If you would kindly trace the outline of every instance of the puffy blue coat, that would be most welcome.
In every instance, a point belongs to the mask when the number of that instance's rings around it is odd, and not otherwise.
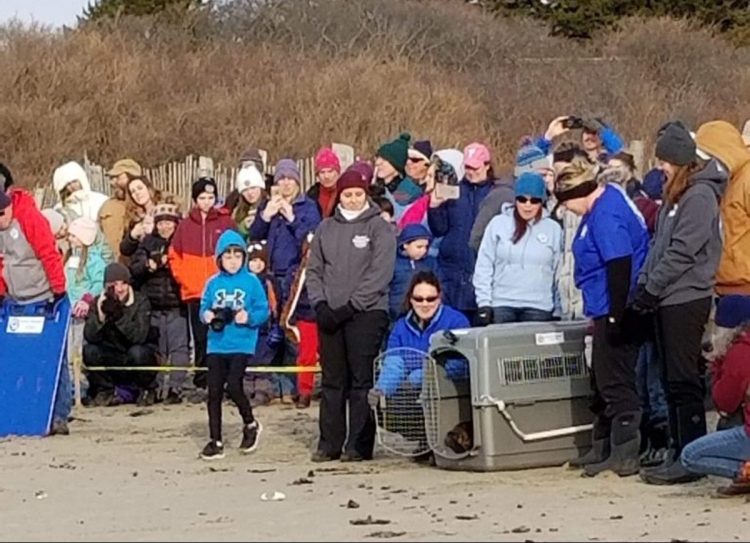
[[[304,194],[300,194],[292,204],[294,216],[294,221],[290,223],[280,214],[275,215],[270,222],[263,221],[262,214],[269,202],[267,201],[263,204],[249,230],[249,239],[254,240],[266,239],[268,243],[269,262],[272,273],[278,278],[285,276],[289,268],[300,263],[301,257],[301,247],[308,233],[315,231],[321,221],[321,215],[317,204]],[[286,289],[282,288],[281,298],[285,299]]]
[[[429,352],[430,337],[436,333],[446,330],[461,329],[470,327],[468,319],[461,313],[446,305],[442,304],[433,318],[424,330],[420,329],[413,311],[397,321],[389,337],[387,347],[388,351],[400,348],[411,348],[425,353]],[[416,353],[412,356],[397,356],[394,350],[394,355],[385,357],[379,378],[374,388],[380,390],[387,396],[392,396],[405,381],[413,387],[421,387],[423,376],[422,363],[424,358]],[[448,377],[454,380],[466,379],[468,375],[468,365],[464,359],[448,360],[445,367]]]
[[[445,303],[461,311],[472,311],[476,309],[475,295],[472,280],[476,260],[474,252],[469,245],[469,241],[472,228],[479,212],[480,205],[494,187],[494,180],[490,179],[478,184],[472,184],[465,179],[460,182],[460,199],[447,201],[437,208],[430,208],[428,214],[428,223],[434,237],[444,237],[440,245],[438,257],[438,270],[443,290]]]

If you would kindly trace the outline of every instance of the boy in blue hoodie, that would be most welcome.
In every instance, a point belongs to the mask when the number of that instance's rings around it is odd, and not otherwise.
[[[209,326],[207,354],[208,378],[208,406],[210,440],[201,453],[201,458],[208,460],[224,458],[224,449],[222,441],[222,403],[225,385],[228,393],[237,406],[243,419],[243,437],[240,447],[241,452],[248,453],[256,450],[262,426],[254,419],[251,406],[243,390],[243,380],[246,367],[256,348],[259,328],[268,320],[269,306],[265,291],[259,279],[248,271],[246,264],[247,255],[244,240],[238,232],[230,230],[223,233],[218,240],[215,254],[219,272],[208,281],[202,296],[200,310],[201,320]]]
[[[437,272],[437,262],[435,257],[427,255],[433,238],[429,230],[423,224],[412,224],[405,226],[398,238],[398,251],[394,271],[394,275],[390,285],[389,300],[389,314],[393,323],[401,316],[401,310],[408,287],[415,273],[419,271],[428,271]]]

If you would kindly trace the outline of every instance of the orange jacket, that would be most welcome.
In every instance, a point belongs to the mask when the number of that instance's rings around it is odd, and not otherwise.
[[[721,208],[724,238],[722,255],[716,278],[716,292],[721,295],[737,294],[750,296],[750,152],[745,145],[738,129],[726,121],[714,121],[702,125],[696,133],[696,141],[699,148],[719,160],[729,171],[730,178],[721,203]]]
[[[236,226],[228,213],[224,210],[212,209],[204,221],[198,208],[193,208],[187,217],[180,222],[172,240],[168,255],[170,268],[175,279],[180,286],[181,297],[184,302],[200,299],[207,282],[218,270],[214,252],[218,239],[223,232]]]

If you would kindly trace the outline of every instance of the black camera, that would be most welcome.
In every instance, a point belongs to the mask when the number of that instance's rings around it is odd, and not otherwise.
[[[113,286],[109,286],[104,293],[104,299],[101,305],[101,309],[106,321],[118,321],[124,314],[124,306],[117,296]]]
[[[584,121],[582,118],[574,116],[570,116],[564,120],[562,124],[564,128],[573,130],[574,129],[582,129],[584,125]]]
[[[157,268],[163,267],[162,259],[165,253],[162,249],[155,250],[149,251],[148,255],[148,259],[152,260],[156,264]]]
[[[232,323],[235,317],[235,312],[232,308],[219,308],[212,310],[215,316],[209,324],[210,328],[215,332],[220,333],[225,329],[226,325]]]

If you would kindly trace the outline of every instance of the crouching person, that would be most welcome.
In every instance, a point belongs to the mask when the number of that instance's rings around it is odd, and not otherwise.
[[[718,489],[718,493],[723,496],[750,494],[750,363],[750,296],[731,295],[720,299],[716,314],[716,331],[712,340],[712,350],[708,357],[712,359],[712,398],[719,412],[732,413],[744,404],[744,425],[703,436],[685,446],[681,455],[681,465],[693,475],[712,475],[733,480],[729,486]]]
[[[243,421],[243,436],[240,446],[241,453],[249,453],[256,449],[262,428],[259,422],[254,419],[252,409],[243,389],[243,379],[250,357],[255,353],[259,329],[268,320],[269,308],[264,289],[259,279],[247,270],[245,242],[238,232],[231,230],[223,233],[217,241],[216,256],[219,272],[210,279],[206,286],[201,300],[200,313],[203,323],[209,327],[207,348],[208,384],[208,408],[210,440],[201,453],[201,458],[208,460],[224,458],[222,435],[222,403],[225,388],[239,410]]]
[[[84,329],[84,338],[87,344],[83,347],[83,359],[85,367],[110,366],[154,366],[156,362],[156,350],[150,339],[150,304],[147,298],[130,287],[131,276],[128,268],[118,263],[107,265],[104,276],[104,293],[96,299],[96,311],[90,311]],[[120,401],[115,393],[115,385],[138,388],[138,405],[151,405],[155,402],[156,372],[113,371],[86,371],[89,384],[89,397],[96,406],[117,405]]]

